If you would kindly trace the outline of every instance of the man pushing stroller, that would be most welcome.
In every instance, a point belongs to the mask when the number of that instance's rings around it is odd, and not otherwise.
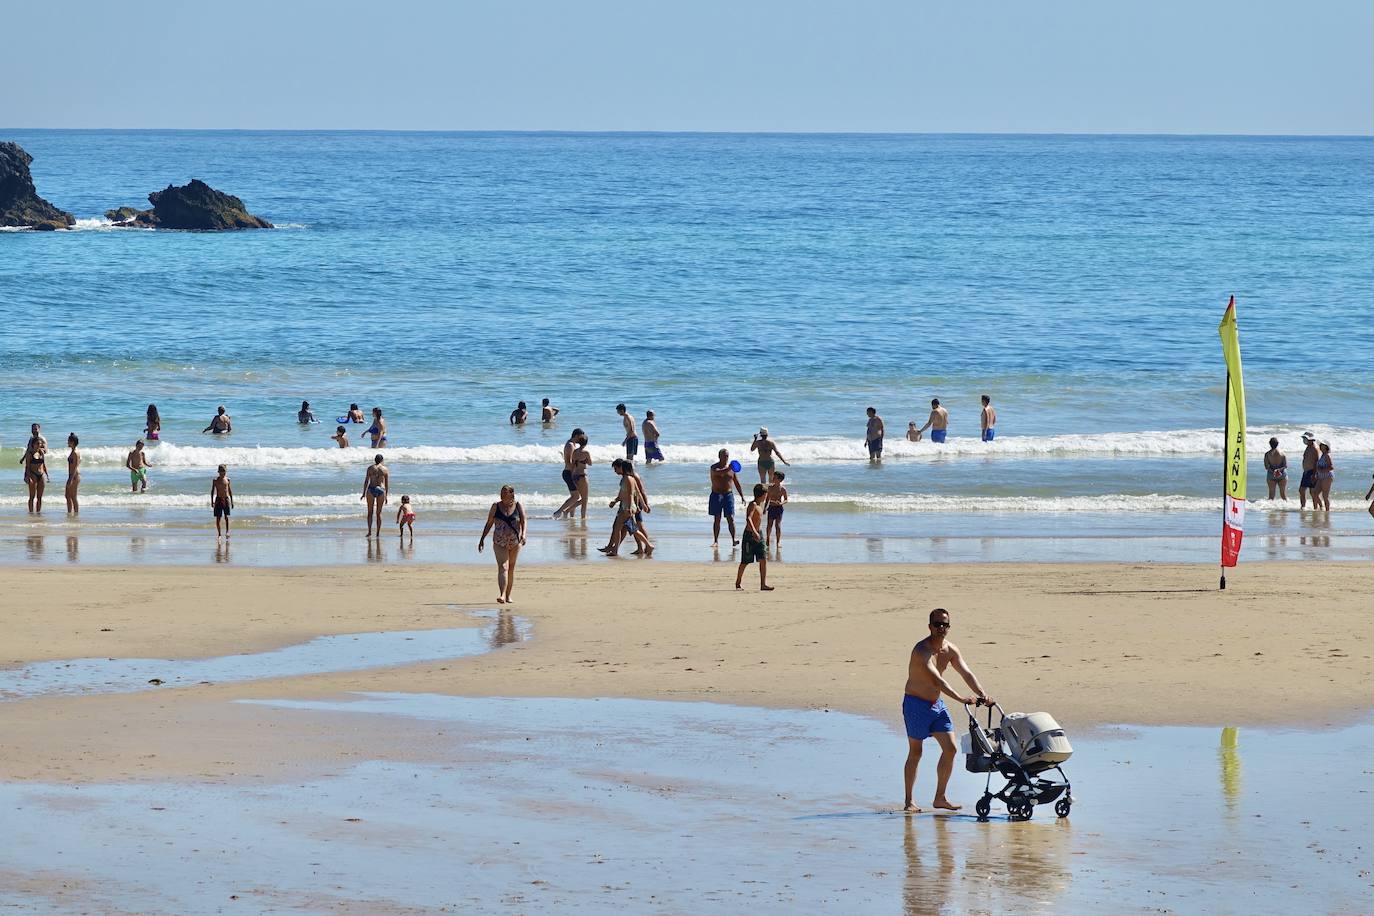
[[[911,653],[903,703],[903,715],[910,748],[905,765],[905,811],[914,813],[923,810],[912,803],[912,792],[925,738],[934,736],[942,752],[937,767],[937,785],[932,807],[958,811],[963,806],[950,803],[945,794],[953,769],[957,750],[953,735],[953,722],[940,695],[947,695],[963,704],[981,703],[992,707],[994,700],[988,697],[955,645],[947,640],[951,615],[944,608],[937,608],[929,614],[930,635],[916,644]],[[951,664],[976,695],[966,697],[957,692],[942,675]]]

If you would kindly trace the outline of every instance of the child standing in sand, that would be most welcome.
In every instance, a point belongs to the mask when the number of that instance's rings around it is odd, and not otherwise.
[[[210,493],[211,503],[214,516],[217,538],[224,537],[229,537],[230,517],[233,504],[233,494],[231,482],[227,475],[227,467],[222,464],[217,467],[217,475],[212,481]],[[221,519],[223,524],[223,531],[221,534]]]
[[[411,504],[409,495],[402,495],[396,519],[401,537],[403,538],[408,528],[413,541],[413,525],[416,514]]]
[[[776,544],[780,545],[781,535],[781,523],[785,506],[788,500],[788,491],[784,485],[785,473],[778,470],[774,475],[774,480],[768,491],[767,496],[765,546]]]
[[[754,486],[753,499],[748,505],[741,549],[741,559],[737,569],[736,590],[742,589],[742,581],[746,567],[754,562],[758,563],[760,575],[760,590],[765,591],[775,590],[766,582],[767,554],[762,533],[764,508],[768,488],[761,483]]]

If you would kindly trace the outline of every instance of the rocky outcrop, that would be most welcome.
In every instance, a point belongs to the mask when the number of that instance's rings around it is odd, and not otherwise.
[[[29,167],[33,158],[15,142],[0,142],[0,227],[27,227],[40,230],[66,229],[76,223],[72,214],[62,211],[37,195]]]
[[[164,190],[149,194],[149,200],[154,206],[149,210],[137,210],[131,207],[122,207],[106,212],[106,217],[117,224],[136,227],[191,230],[213,230],[273,228],[271,223],[248,212],[241,199],[218,191],[198,179],[193,179],[189,184],[179,187],[170,185]]]

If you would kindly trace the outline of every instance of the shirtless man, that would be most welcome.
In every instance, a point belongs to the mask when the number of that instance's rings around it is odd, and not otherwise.
[[[937,785],[933,803],[934,808],[958,811],[962,806],[950,803],[946,796],[947,786],[953,770],[956,753],[952,722],[941,695],[947,695],[963,704],[983,703],[990,706],[995,702],[987,695],[953,643],[947,640],[950,623],[949,611],[938,607],[928,615],[930,635],[916,644],[911,653],[902,709],[909,745],[904,771],[905,785],[904,811],[913,813],[922,810],[913,804],[912,794],[924,740],[933,735],[940,746],[941,754],[937,767]],[[942,674],[951,664],[974,692],[974,697],[958,694]]]
[[[718,453],[719,461],[709,467],[709,476],[711,488],[708,510],[713,518],[713,547],[718,545],[722,514],[727,522],[733,546],[738,545],[734,519],[734,495],[731,491],[732,487],[742,500],[744,495],[737,475],[731,467],[728,450],[722,448]]]
[[[633,460],[637,457],[639,446],[639,441],[635,419],[628,411],[624,402],[616,405],[616,412],[621,416],[625,434],[623,444],[626,450],[626,459]]]
[[[364,481],[363,493],[359,500],[366,500],[368,517],[368,538],[372,538],[374,519],[377,536],[381,535],[383,509],[389,494],[389,471],[383,463],[385,457],[381,454],[376,454],[373,465],[367,468]]]
[[[564,467],[561,475],[570,495],[554,514],[552,518],[571,517],[580,501],[577,484],[574,479],[573,456],[577,448],[577,440],[585,434],[581,428],[575,428],[563,448],[563,455]]]
[[[131,492],[146,492],[147,484],[147,471],[151,466],[144,451],[145,444],[144,440],[138,439],[133,450],[127,455],[125,467],[130,471],[131,485]]]
[[[541,406],[541,422],[546,423],[553,422],[560,411],[560,409],[552,405],[549,398],[543,398]]]
[[[877,461],[881,460],[885,427],[875,408],[870,406],[867,410],[866,444],[870,461]]]
[[[916,426],[915,421],[910,421],[908,427],[906,435],[907,440],[911,442],[919,442],[922,438],[922,433]]]
[[[758,452],[757,465],[761,484],[771,484],[777,460],[790,467],[790,464],[781,453],[774,441],[769,438],[769,433],[767,427],[761,427],[755,435],[749,450]]]
[[[656,423],[655,416],[653,410],[647,410],[641,426],[643,435],[645,452],[645,462],[646,466],[656,460],[660,462],[664,462],[664,457],[658,446],[660,431]]]
[[[1269,441],[1270,449],[1263,456],[1269,500],[1274,500],[1276,488],[1284,502],[1286,500],[1287,468],[1287,458],[1279,448],[1279,439],[1272,436]]]
[[[223,523],[223,537],[229,538],[230,516],[233,505],[233,494],[231,482],[227,475],[226,465],[220,464],[217,469],[217,476],[212,479],[210,494],[211,503],[215,521],[217,539],[221,537],[221,518]]]
[[[742,579],[747,566],[755,562],[759,564],[760,578],[760,590],[765,591],[775,590],[766,582],[767,552],[762,529],[762,522],[767,496],[767,488],[762,484],[755,484],[753,492],[753,498],[746,509],[746,521],[740,562],[738,566],[735,587],[738,591],[742,589]]]
[[[981,422],[981,441],[986,442],[995,441],[996,411],[991,405],[990,396],[982,394],[981,399],[982,406],[980,424]]]
[[[219,405],[217,409],[217,413],[210,423],[202,432],[207,432],[215,434],[226,434],[232,432],[232,422],[231,417],[227,414],[226,409],[223,405]]]
[[[1308,497],[1312,498],[1314,509],[1316,505],[1317,465],[1319,455],[1314,434],[1307,430],[1301,437],[1305,445],[1305,449],[1302,459],[1302,474],[1299,488],[1300,508],[1306,508]]]
[[[925,425],[921,427],[918,433],[923,433],[927,428],[931,429],[930,440],[935,443],[946,443],[948,420],[948,411],[940,405],[940,401],[936,398],[931,401],[931,411]]]

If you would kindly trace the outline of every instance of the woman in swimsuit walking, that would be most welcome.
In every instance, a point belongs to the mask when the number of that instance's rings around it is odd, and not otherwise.
[[[1316,488],[1314,492],[1314,508],[1330,510],[1330,494],[1334,481],[1334,465],[1330,452],[1330,443],[1322,440],[1319,444],[1320,453],[1316,466]]]
[[[78,450],[78,438],[75,433],[70,433],[67,442],[70,450],[67,458],[68,476],[64,492],[68,514],[79,514],[78,493],[80,479],[80,456]]]
[[[516,562],[520,548],[526,543],[526,518],[522,505],[516,501],[514,487],[508,484],[501,487],[499,501],[492,504],[478,546],[479,553],[483,551],[488,533],[493,533],[493,551],[498,567],[498,604],[512,604],[511,593],[514,585]]]
[[[572,473],[572,483],[575,488],[578,503],[567,510],[567,517],[571,517],[580,505],[580,515],[585,520],[589,498],[589,483],[587,471],[593,461],[587,448],[588,437],[584,434],[574,440],[576,447],[571,457]]]
[[[149,404],[147,408],[146,417],[145,436],[148,441],[159,441],[161,424],[159,411],[155,404]]]

